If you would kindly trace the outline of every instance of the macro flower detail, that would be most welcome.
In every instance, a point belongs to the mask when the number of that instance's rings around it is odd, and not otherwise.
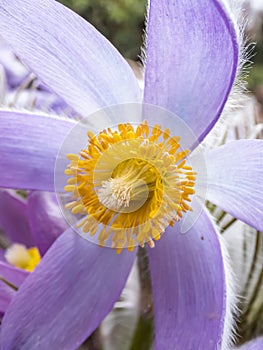
[[[0,226],[3,230],[5,239],[8,243],[6,247],[0,247],[0,301],[0,317],[2,317],[8,307],[16,292],[15,292],[38,264],[41,258],[59,235],[68,227],[60,211],[54,194],[37,191],[30,191],[27,195],[27,199],[23,198],[14,191],[6,190],[0,190]],[[43,225],[42,220],[46,223]]]
[[[190,151],[186,150],[180,150],[180,139],[176,137],[170,137],[170,129],[162,131],[159,125],[155,125],[151,131],[146,121],[134,127],[130,124],[118,124],[118,130],[113,131],[109,128],[96,136],[89,132],[89,144],[87,149],[81,151],[79,155],[71,154],[67,155],[71,162],[65,173],[71,177],[65,190],[73,193],[73,201],[66,205],[66,208],[70,208],[73,214],[82,214],[87,216],[76,225],[92,235],[99,233],[99,245],[104,246],[106,240],[111,239],[113,248],[120,252],[126,246],[131,252],[138,243],[143,248],[146,242],[150,247],[154,247],[154,240],[158,240],[168,226],[172,225],[182,217],[183,213],[191,209],[187,203],[191,202],[190,196],[195,193],[194,188],[196,174],[185,158]],[[103,226],[101,230],[97,229],[100,223]]]
[[[258,140],[243,140],[230,143],[216,149],[204,150],[198,159],[198,146],[215,124],[220,116],[235,79],[239,56],[238,28],[225,2],[214,0],[150,0],[148,13],[144,87],[143,94],[131,69],[115,48],[87,22],[54,0],[1,0],[0,5],[0,31],[22,61],[53,91],[57,94],[83,118],[79,121],[46,113],[5,110],[0,111],[0,159],[0,187],[54,191],[64,196],[64,186],[74,198],[68,205],[77,223],[79,213],[84,215],[80,228],[96,234],[102,247],[77,235],[74,224],[54,242],[33,272],[24,281],[6,311],[2,322],[0,343],[3,350],[18,349],[76,349],[100,324],[120,296],[136,256],[137,248],[131,249],[130,237],[148,250],[152,282],[155,319],[155,350],[194,349],[227,349],[231,325],[231,291],[228,284],[228,269],[217,230],[206,210],[200,210],[198,191],[204,179],[207,198],[235,216],[262,230],[263,203],[259,200],[263,193],[263,184],[259,180],[255,191],[254,179],[262,179],[262,142]],[[154,233],[147,231],[130,236],[128,229],[119,241],[111,240],[121,254],[108,247],[104,236],[100,237],[101,223],[105,219],[97,209],[106,215],[114,209],[118,209],[118,218],[136,218],[129,213],[129,208],[141,195],[146,201],[138,210],[140,219],[151,218],[156,229],[154,212],[156,207],[163,214],[162,205],[168,208],[167,217],[174,222],[172,227],[168,221]],[[129,157],[117,164],[112,173],[107,169],[113,165],[107,158],[108,152],[115,159],[113,152],[120,142],[122,148],[127,147]],[[172,157],[157,156],[169,128],[170,132],[167,142],[173,140],[175,148]],[[140,173],[131,152],[140,152],[141,135],[148,149],[156,155],[152,158],[144,151],[140,156],[140,167],[146,172]],[[105,178],[92,163],[103,144],[105,156]],[[173,180],[167,184],[176,201],[159,201],[159,196],[166,196],[164,181],[159,182],[159,173]],[[95,184],[97,175],[99,183],[93,208],[81,185],[87,188]],[[152,164],[156,160],[165,163],[160,172],[156,172]],[[207,176],[202,177],[197,165],[204,160]],[[191,223],[186,234],[180,234],[185,219]],[[147,249],[158,235],[163,235],[154,249]],[[142,109],[142,113],[133,113],[134,104]],[[87,147],[86,133],[93,130],[89,143]],[[90,171],[96,175],[90,186],[89,180]],[[148,125],[149,135],[139,133]],[[148,186],[137,187],[139,179]],[[97,220],[94,226],[87,215]],[[138,138],[128,138],[137,132]],[[186,211],[181,220],[176,217]],[[127,132],[126,138],[121,137],[122,132]],[[133,147],[123,141],[128,139]],[[112,222],[106,217],[107,226]],[[182,149],[176,149],[179,141]],[[155,139],[161,131],[160,140]],[[69,168],[66,154],[71,162]],[[68,175],[72,176],[67,186]],[[144,112],[150,106],[150,113]]]
[[[5,254],[5,259],[6,257],[7,262],[16,267],[18,267],[30,272],[32,272],[40,261],[41,257],[40,255],[37,247],[32,247],[28,249],[23,245],[19,244],[15,244],[8,248]]]

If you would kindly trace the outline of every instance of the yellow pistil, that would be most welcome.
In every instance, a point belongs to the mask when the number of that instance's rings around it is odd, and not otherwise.
[[[27,271],[32,272],[41,260],[41,257],[39,253],[38,248],[34,247],[27,249],[25,245],[19,244],[14,244],[9,247],[5,253],[5,257],[7,261],[8,262],[12,265],[16,267],[18,267]]]
[[[117,130],[108,129],[101,132],[96,136],[88,132],[89,143],[87,148],[81,151],[79,155],[69,154],[68,158],[71,162],[64,173],[71,176],[64,191],[72,192],[72,201],[65,206],[73,213],[83,215],[83,219],[78,223],[77,227],[82,229],[82,233],[88,233],[92,236],[98,234],[99,245],[103,246],[110,241],[112,246],[119,254],[124,247],[132,251],[137,244],[143,247],[147,242],[150,247],[154,247],[154,240],[159,240],[167,227],[180,220],[184,213],[192,208],[185,202],[191,202],[190,196],[194,194],[195,178],[196,174],[186,160],[189,151],[180,149],[180,138],[176,136],[170,137],[170,129],[162,131],[159,125],[155,125],[151,130],[146,121],[134,127],[130,124],[119,124]]]

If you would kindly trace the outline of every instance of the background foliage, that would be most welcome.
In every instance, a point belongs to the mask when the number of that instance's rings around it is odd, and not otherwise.
[[[113,43],[126,58],[136,59],[140,53],[140,48],[142,44],[142,39],[144,24],[144,16],[146,4],[146,0],[61,0],[60,2],[73,9],[92,24]]]

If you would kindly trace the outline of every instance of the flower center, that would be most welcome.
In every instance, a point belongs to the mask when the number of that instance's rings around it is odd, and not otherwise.
[[[98,197],[101,203],[112,210],[122,212],[133,212],[138,209],[147,201],[151,201],[156,191],[160,195],[161,184],[159,189],[156,185],[158,180],[161,180],[155,168],[148,162],[142,159],[131,158],[127,160],[122,161],[114,170],[111,178],[105,181],[102,181],[102,185],[98,192]]]
[[[32,272],[38,264],[40,262],[41,258],[38,248],[34,247],[27,249],[25,245],[19,244],[14,244],[9,247],[5,253],[5,257],[7,261],[8,262],[12,265],[23,269],[27,271]]]
[[[154,240],[158,240],[167,227],[180,219],[184,213],[191,209],[187,202],[191,202],[190,196],[194,193],[195,173],[187,162],[186,157],[190,151],[181,149],[178,137],[170,137],[169,129],[162,131],[159,125],[155,125],[151,131],[146,121],[134,127],[130,124],[118,124],[118,130],[107,129],[101,132],[96,136],[89,132],[89,143],[87,148],[81,151],[79,155],[69,154],[68,159],[72,161],[64,173],[71,176],[64,191],[72,192],[73,200],[65,206],[75,214],[80,214],[85,217],[76,225],[84,233],[88,233],[92,236],[97,233],[99,245],[103,246],[111,242],[111,246],[119,252],[125,247],[131,252],[137,244],[144,246],[147,242],[150,247],[154,247]]]

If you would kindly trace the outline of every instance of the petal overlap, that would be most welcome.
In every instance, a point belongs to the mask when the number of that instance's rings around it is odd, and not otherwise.
[[[68,132],[74,127],[75,123],[73,120],[65,119],[42,113],[38,113],[7,111],[0,111],[0,131],[1,135],[0,142],[0,171],[1,175],[0,182],[0,187],[22,189],[29,189],[50,191],[54,191],[54,171],[57,155],[63,141]]]
[[[31,191],[28,196],[28,216],[32,234],[34,238],[35,243],[39,250],[43,256],[52,244],[68,227],[68,225],[65,220],[63,216],[57,201],[56,194],[42,191]]]
[[[11,265],[8,263],[1,261],[0,262],[0,276],[4,279],[12,284],[16,287],[20,287],[29,274],[29,272]]]
[[[0,190],[0,225],[11,242],[24,244],[28,247],[34,246],[34,240],[31,234],[28,219],[28,214],[27,205],[26,201],[17,195],[15,191],[5,190]]]
[[[7,350],[13,348],[23,350],[36,348],[36,344],[39,349],[61,349],[70,350],[79,347],[85,339],[100,323],[109,312],[122,291],[136,255],[125,251],[119,256],[113,248],[100,248],[96,245],[82,238],[70,229],[60,236],[48,251],[34,272],[30,274],[17,293],[5,314],[2,325],[0,346],[2,350]]]
[[[36,0],[10,0],[1,2],[0,7],[1,22],[0,27],[0,32],[14,49],[16,53],[27,66],[51,89],[66,101],[69,105],[83,116],[86,117],[100,108],[116,104],[131,102],[139,102],[140,92],[135,76],[128,64],[106,38],[98,32],[95,28],[82,18],[55,0],[44,0],[40,2]]]
[[[15,294],[15,290],[14,290],[7,285],[2,281],[0,279],[0,316],[5,312]]]

